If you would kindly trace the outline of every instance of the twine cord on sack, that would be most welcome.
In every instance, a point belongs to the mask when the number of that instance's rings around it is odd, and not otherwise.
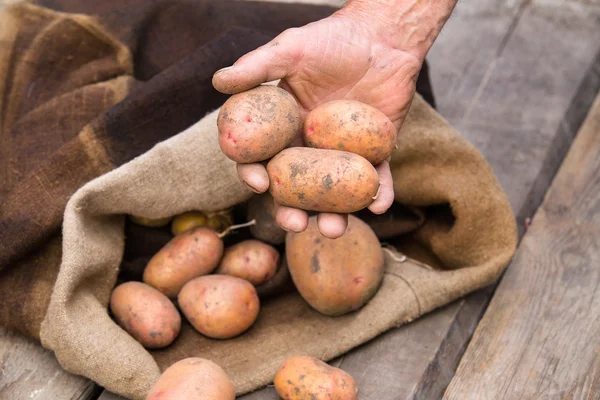
[[[426,264],[410,258],[396,250],[394,247],[386,243],[382,243],[382,250],[389,255],[390,258],[395,261],[401,263],[408,261],[416,265],[424,268],[429,270],[433,270],[435,269]],[[402,255],[401,257],[395,256],[394,251]],[[390,247],[393,249],[391,251]]]
[[[412,259],[401,253],[394,247],[387,243],[381,243],[382,251],[387,254],[389,258],[398,263],[404,263],[408,261],[412,264],[430,270],[434,270],[431,266]],[[402,280],[409,287],[413,294],[417,303],[418,315],[422,315],[422,308],[420,300],[416,290],[407,279],[400,275],[386,270],[385,274],[393,276]],[[400,256],[396,255],[397,252]]]
[[[395,261],[401,263],[405,263],[403,262],[407,261],[407,256],[406,256],[402,254],[401,257],[396,256],[393,251],[386,247],[383,247],[383,243],[382,246],[382,250],[389,255],[389,257],[393,259]]]

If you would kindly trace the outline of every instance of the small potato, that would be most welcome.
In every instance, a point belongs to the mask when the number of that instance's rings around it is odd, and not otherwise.
[[[274,379],[274,386],[279,396],[284,400],[300,400],[304,399],[315,400],[354,400],[358,399],[358,391],[355,381],[349,374],[342,370],[331,366],[315,358],[306,356],[294,356],[284,361],[280,367]]]
[[[223,241],[211,228],[199,227],[176,236],[163,247],[149,262],[144,270],[143,281],[172,299],[176,298],[183,285],[194,278],[211,273],[219,265],[224,249]]]
[[[211,228],[219,233],[232,225],[233,220],[232,211],[230,210],[222,210],[220,211],[212,212],[192,211],[181,214],[174,218],[171,227],[172,235],[176,235],[197,227],[204,226]]]
[[[119,325],[146,348],[151,349],[156,349],[165,347],[172,343],[179,334],[181,325],[181,318],[177,310],[170,300],[157,290],[143,283],[131,281],[117,286],[112,292],[110,300],[110,309]]]
[[[267,170],[270,181],[270,192],[275,200],[286,206],[302,209],[322,212],[345,213],[355,212],[364,208],[373,202],[379,192],[379,178],[376,170],[367,160],[355,154],[343,151],[315,149],[303,147],[296,147],[283,150],[267,163]]]
[[[282,229],[276,221],[275,216],[275,209],[274,200],[270,193],[266,193],[253,196],[248,202],[247,219],[256,221],[256,225],[249,227],[251,235],[258,239],[271,244],[278,245],[285,242],[286,231]]]
[[[235,389],[229,378],[220,366],[209,360],[198,358],[186,358],[172,365],[164,371],[147,396],[145,400],[235,400]]]
[[[171,225],[171,231],[174,235],[178,235],[184,232],[197,227],[202,226],[207,226],[208,219],[204,212],[198,211],[191,211],[175,216]]]
[[[279,252],[273,247],[267,244],[257,240],[245,240],[234,245],[226,249],[220,264],[215,271],[216,274],[234,276],[245,280],[256,286],[263,284],[271,279],[275,274],[279,266],[280,260]]]
[[[277,296],[282,294],[295,292],[296,289],[292,280],[284,256],[279,268],[273,277],[263,284],[256,287],[257,294],[261,300],[267,298]]]
[[[267,160],[288,146],[296,136],[300,129],[301,122],[299,108],[293,96],[286,91],[276,86],[259,86],[253,89],[231,96],[223,105],[220,110],[217,121],[219,133],[219,143],[222,151],[231,159],[239,163],[252,163]]]
[[[325,103],[312,110],[307,116],[304,126],[304,141],[306,146],[324,149],[342,150],[357,154],[365,158],[375,166],[390,157],[395,146],[397,137],[396,128],[388,117],[377,109],[361,102],[352,100],[337,100]]]
[[[316,215],[310,218],[308,228],[303,232],[297,233],[289,232],[286,239],[286,259],[291,276],[299,292],[309,305],[323,314],[331,316],[339,316],[358,309],[364,305],[376,294],[384,275],[384,258],[380,243],[372,229],[366,223],[349,214],[348,226],[344,235],[336,239],[330,239],[321,235],[318,228]]]
[[[235,277],[223,275],[207,275],[195,279],[187,283],[182,289],[178,297],[178,303],[182,312],[195,329],[206,336],[217,339],[227,339],[237,336],[250,328],[257,318],[260,306],[258,297],[254,286],[245,280]]]
[[[233,217],[232,210],[224,210],[213,212],[205,212],[208,219],[207,226],[213,229],[218,232],[222,232],[228,228],[233,224]]]
[[[138,225],[149,227],[163,227],[167,225],[171,222],[172,217],[169,217],[154,219],[130,215],[129,218],[131,221]]]

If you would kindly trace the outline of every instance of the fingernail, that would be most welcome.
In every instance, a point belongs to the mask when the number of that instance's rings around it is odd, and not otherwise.
[[[228,67],[222,68],[215,72],[215,75],[228,70],[232,69],[235,66],[230,66]]]
[[[282,229],[286,231],[286,232],[290,232],[297,233],[302,232],[302,228],[301,230],[297,225],[298,224],[289,224],[289,220],[287,225],[280,225]]]
[[[287,227],[283,225],[279,225],[281,229],[282,229],[287,232],[294,232],[288,228]]]
[[[262,193],[259,191],[254,187],[247,182],[243,181],[243,182],[248,189],[257,194],[258,194]]]

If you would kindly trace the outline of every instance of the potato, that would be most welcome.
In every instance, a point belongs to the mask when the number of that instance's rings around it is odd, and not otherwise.
[[[263,284],[256,287],[257,294],[261,300],[265,298],[271,297],[286,293],[290,293],[296,291],[295,287],[292,280],[284,257],[280,266],[272,278]]]
[[[235,400],[235,389],[229,378],[220,366],[209,360],[198,358],[186,358],[172,365],[164,371],[147,396],[145,400]]]
[[[174,235],[178,235],[184,232],[197,227],[202,226],[207,226],[208,219],[205,213],[198,211],[191,211],[175,216],[171,225],[171,231]]]
[[[309,218],[309,227],[302,233],[287,233],[286,244],[286,257],[289,270],[295,285],[303,298],[315,309],[325,315],[334,316],[342,315],[358,309],[368,302],[377,292],[384,275],[384,257],[379,241],[370,227],[358,218],[349,214],[347,231],[339,239],[330,239],[321,235],[318,229],[316,216]]]
[[[223,105],[220,110],[217,121],[219,133],[219,143],[222,151],[231,159],[239,163],[252,163],[267,160],[288,146],[300,131],[301,122],[299,108],[293,96],[286,91],[276,86],[260,86],[253,89],[231,96]]]
[[[118,286],[112,292],[110,300],[110,309],[118,324],[147,349],[156,349],[165,347],[172,343],[179,334],[181,325],[181,318],[177,310],[170,300],[154,288],[140,282],[129,281]]]
[[[212,228],[218,232],[221,232],[232,226],[233,221],[233,217],[232,210],[228,209],[229,210],[224,210],[212,212],[205,212],[208,219],[207,226]]]
[[[157,289],[168,297],[174,299],[185,283],[199,276],[209,274],[218,266],[224,251],[223,241],[216,232],[209,228],[199,227],[176,236],[170,241],[155,255],[151,259],[144,270],[143,281],[153,287]]]
[[[136,216],[134,215],[130,215],[129,218],[131,221],[138,225],[149,227],[163,227],[167,225],[171,222],[172,217],[169,217],[154,219]]]
[[[226,249],[220,264],[215,271],[216,274],[234,276],[245,280],[256,286],[260,285],[268,281],[275,275],[280,263],[280,256],[278,251],[273,247],[267,244],[257,240],[245,240],[234,245]]]
[[[220,211],[212,212],[192,211],[181,214],[174,218],[171,227],[172,235],[177,235],[191,229],[201,226],[205,226],[211,228],[219,233],[232,225],[233,220],[232,211],[230,210],[222,210]]]
[[[254,286],[247,281],[240,278],[223,275],[207,275],[195,279],[187,283],[182,289],[178,297],[179,307],[187,319],[195,329],[206,336],[217,339],[225,339],[237,336],[250,328],[257,318],[260,306],[258,297]]]
[[[250,227],[250,232],[253,237],[268,243],[276,245],[284,243],[285,239],[286,231],[282,229],[276,221],[274,200],[270,193],[268,192],[263,194],[253,196],[248,202],[248,207],[247,214],[248,220],[256,220],[256,225]]]
[[[303,138],[306,146],[324,149],[342,150],[357,154],[365,158],[375,166],[390,157],[396,143],[396,128],[387,116],[375,108],[361,102],[352,100],[337,100],[325,103],[312,110],[307,116],[304,126]]]
[[[355,154],[343,151],[315,149],[303,147],[296,147],[283,150],[267,163],[267,170],[270,181],[270,186],[269,190],[275,200],[283,205],[302,209],[323,212],[348,213],[360,210],[371,204],[378,194],[379,186],[379,177],[374,167],[365,159]]]
[[[280,367],[274,379],[274,386],[279,396],[284,400],[354,400],[358,399],[358,391],[355,381],[349,374],[342,370],[331,366],[315,358],[306,356],[294,356],[284,361]]]

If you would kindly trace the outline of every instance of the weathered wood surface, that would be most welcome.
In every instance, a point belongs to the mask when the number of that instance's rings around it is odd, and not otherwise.
[[[99,400],[123,400],[123,398],[113,393],[106,391],[104,391],[100,396],[98,399]]]
[[[32,341],[26,339],[19,335],[0,329],[0,399],[13,400],[31,399],[36,400],[62,399],[81,400],[95,399],[100,389],[87,379],[70,374],[60,368],[53,354]]]
[[[522,243],[513,263],[513,268],[507,271],[474,335],[444,398],[449,399],[571,398],[584,399],[598,399],[600,395],[600,95],[560,170]]]

